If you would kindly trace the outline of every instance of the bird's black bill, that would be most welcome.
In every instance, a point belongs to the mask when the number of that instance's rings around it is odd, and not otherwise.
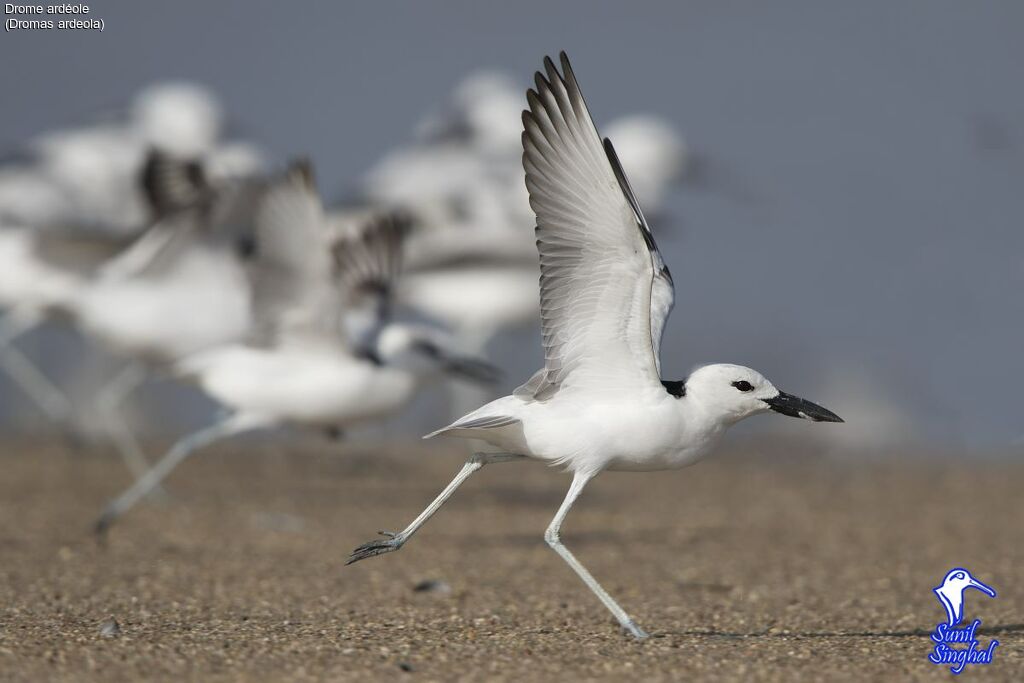
[[[501,380],[502,374],[500,369],[493,365],[479,359],[466,356],[450,355],[442,359],[444,369],[447,373],[482,385],[489,386],[495,385]]]
[[[419,339],[414,342],[413,348],[433,361],[445,372],[451,375],[488,386],[496,384],[502,379],[502,371],[495,366],[478,358],[451,353],[443,349],[439,345],[428,339]]]
[[[784,415],[805,419],[817,422],[845,422],[842,418],[821,406],[801,398],[780,391],[777,397],[762,400],[774,411]]]

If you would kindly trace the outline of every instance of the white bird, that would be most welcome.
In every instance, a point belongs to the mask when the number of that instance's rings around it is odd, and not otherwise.
[[[421,142],[465,141],[485,154],[506,155],[520,149],[520,132],[519,117],[521,96],[515,80],[508,74],[499,70],[481,69],[467,75],[456,87],[445,106],[439,111],[426,117],[416,128],[416,138]]]
[[[142,223],[133,234],[123,234],[116,229],[102,230],[62,222],[59,230],[52,224],[25,225],[7,220],[0,225],[0,306],[5,312],[0,321],[0,365],[54,423],[66,426],[73,420],[71,405],[64,393],[14,346],[15,339],[56,314],[74,315],[75,303],[82,300],[97,286],[107,283],[117,269],[111,264],[124,262],[120,254],[143,252],[128,258],[128,263],[155,255],[153,235],[145,236]],[[202,170],[193,164],[171,160],[153,151],[135,182],[140,188],[145,187],[149,215],[148,222],[152,232],[167,233],[166,226],[160,226],[160,221],[198,199],[193,177]]]
[[[35,228],[66,231],[70,229],[125,233],[137,233],[145,224],[148,212],[145,198],[139,190],[137,179],[151,149],[182,159],[198,159],[222,153],[220,137],[223,111],[213,94],[195,84],[170,82],[151,85],[137,95],[126,115],[120,118],[44,133],[28,143],[24,162],[0,174],[0,215]],[[247,172],[258,171],[262,164],[259,152],[249,144],[250,156]],[[231,143],[231,156],[240,161],[237,147],[246,143]]]
[[[418,229],[407,242],[406,268],[398,297],[401,302],[454,330],[467,349],[481,353],[491,338],[503,330],[531,325],[539,318],[535,286],[539,274],[533,244],[534,219],[525,189],[521,159],[521,97],[512,79],[502,72],[478,71],[461,81],[444,110],[428,118],[418,129],[417,144],[388,154],[366,175],[364,189],[375,202],[406,207],[415,213]],[[686,145],[670,124],[651,115],[632,115],[614,121],[610,128],[622,141],[624,166],[640,180],[636,192],[650,206],[659,206],[669,185],[681,176],[687,161]]]
[[[416,144],[388,154],[365,178],[366,192],[377,202],[405,207],[415,215],[417,227],[407,242],[406,265],[397,297],[401,304],[451,329],[468,353],[485,354],[492,340],[503,332],[536,328],[540,315],[536,293],[539,270],[536,258],[533,230],[535,224],[523,178],[520,113],[522,96],[507,73],[479,70],[460,82],[444,108],[427,119],[417,130]],[[660,207],[669,186],[680,178],[687,161],[686,146],[670,124],[652,115],[632,115],[615,120],[610,127],[625,146],[622,160],[628,171],[637,170],[637,191],[647,207]],[[477,387],[454,385],[450,388],[452,418],[491,397]]]
[[[251,328],[251,304],[244,260],[251,238],[252,202],[262,191],[262,183],[254,178],[221,181],[207,177],[204,165],[197,162],[181,162],[156,152],[142,175],[155,213],[159,217],[148,230],[117,257],[105,262],[88,284],[73,296],[66,307],[81,329],[107,347],[126,356],[172,361],[191,353],[244,336]]]
[[[402,303],[451,328],[469,351],[483,353],[489,340],[504,329],[529,325],[539,318],[536,289],[539,272],[533,243],[522,238],[530,233],[510,230],[479,230],[454,228],[445,230],[414,231],[407,241],[405,270],[399,287],[398,298]]]
[[[525,179],[537,220],[537,240],[541,270],[540,293],[545,366],[513,394],[493,401],[433,434],[481,439],[495,450],[474,455],[444,491],[404,530],[355,548],[348,563],[400,549],[472,473],[487,464],[530,458],[562,466],[574,474],[568,493],[543,537],[570,566],[633,637],[647,636],[560,541],[560,526],[587,482],[604,470],[648,471],[682,468],[708,455],[728,428],[743,418],[771,410],[815,421],[842,422],[839,417],[820,406],[779,391],[757,371],[736,365],[709,365],[695,370],[685,382],[661,380],[659,355],[662,333],[674,300],[673,282],[609,140],[601,141],[565,54],[561,53],[562,74],[548,57],[545,61],[546,76],[537,72],[535,89],[526,93],[530,109],[522,115]]]
[[[44,134],[29,142],[24,160],[0,170],[0,306],[5,312],[0,321],[0,366],[47,417],[77,439],[74,408],[62,389],[14,345],[15,340],[51,317],[55,311],[66,312],[72,299],[96,312],[101,293],[132,279],[105,276],[96,281],[102,265],[130,246],[149,227],[176,207],[155,205],[152,184],[166,179],[146,177],[146,173],[172,164],[152,164],[155,152],[179,162],[181,167],[199,169],[210,185],[220,186],[256,175],[264,166],[263,154],[249,142],[219,140],[224,112],[210,91],[192,83],[157,83],[141,91],[124,117]],[[126,368],[101,395],[100,413],[108,412],[145,375],[136,364]],[[167,327],[171,311],[159,312],[159,299],[134,307]],[[83,317],[99,321],[97,328],[103,338],[105,316],[83,311]],[[201,315],[185,315],[193,330],[201,324]],[[128,458],[137,471],[142,463],[135,455]],[[184,277],[181,281],[201,286],[196,278]],[[184,332],[190,325],[177,325],[171,332]],[[168,196],[163,200],[181,203],[182,197]],[[146,238],[146,250],[154,246],[153,238]],[[115,316],[122,309],[106,309]]]
[[[129,361],[120,372],[96,392],[93,404],[102,427],[131,471],[139,476],[149,468],[134,435],[119,413],[122,402],[144,379],[148,369],[204,348],[245,336],[252,326],[249,287],[237,241],[244,237],[247,197],[258,187],[252,182],[209,180],[201,163],[180,161],[153,151],[141,175],[153,218],[149,228],[136,237],[84,231],[0,230],[0,302],[11,306],[0,324],[0,363],[56,424],[71,425],[74,415],[66,395],[11,344],[15,337],[48,317],[59,313],[90,339]]]
[[[61,235],[18,225],[2,225],[0,229],[0,308],[4,311],[0,319],[0,367],[53,423],[65,430],[72,440],[76,439],[72,406],[64,392],[49,378],[16,346],[15,341],[56,313],[86,285],[93,271],[129,245],[130,240],[122,236],[98,233]]]
[[[290,424],[317,427],[333,432],[392,414],[407,404],[423,383],[445,373],[478,381],[494,382],[497,371],[485,363],[450,352],[439,332],[389,320],[391,291],[399,270],[401,241],[406,228],[402,218],[386,215],[333,243],[332,230],[307,164],[298,164],[265,192],[256,215],[256,264],[253,284],[261,333],[249,342],[218,346],[182,359],[176,367],[228,410],[226,418],[177,442],[151,470],[109,504],[95,527],[100,534],[196,449],[239,432]]]

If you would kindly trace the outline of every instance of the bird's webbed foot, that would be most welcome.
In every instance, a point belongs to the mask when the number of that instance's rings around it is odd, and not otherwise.
[[[346,563],[346,565],[368,558],[396,551],[401,548],[406,539],[402,533],[398,533],[385,531],[380,531],[381,538],[362,544],[352,551]]]

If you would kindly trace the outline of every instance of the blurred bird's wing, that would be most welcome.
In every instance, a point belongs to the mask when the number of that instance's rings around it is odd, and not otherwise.
[[[201,164],[197,160],[180,159],[151,148],[137,178],[149,210],[150,220],[147,228],[141,232],[128,248],[105,264],[98,272],[105,279],[140,277],[156,273],[179,256],[184,249],[207,224],[208,210],[214,194],[205,177]]]
[[[172,265],[189,246],[202,239],[208,242],[227,241],[238,242],[242,236],[251,234],[252,212],[250,208],[263,191],[262,184],[253,180],[225,182],[214,185],[209,182],[199,161],[176,157],[151,149],[139,175],[139,183],[147,200],[151,222],[126,249],[103,265],[98,274],[106,279],[154,276]],[[241,213],[246,218],[240,223]]]
[[[157,219],[168,214],[195,206],[208,197],[210,190],[201,162],[195,159],[181,159],[154,149],[148,152],[139,177],[139,182],[152,216]]]
[[[440,230],[422,230],[412,232],[408,240],[403,267],[404,273],[419,273],[458,270],[464,268],[512,268],[537,269],[536,248],[529,233],[512,230],[485,230],[462,228]]]
[[[536,230],[541,269],[540,292],[545,366],[541,380],[536,376],[518,391],[543,401],[562,388],[615,391],[640,385],[660,387],[659,356],[660,338],[674,299],[672,280],[608,139],[602,144],[565,53],[561,54],[562,75],[548,57],[545,61],[546,74],[536,73],[536,90],[527,91],[529,110],[523,112],[523,161],[530,201],[538,220]]]
[[[389,211],[371,215],[361,222],[352,225],[335,239],[331,247],[339,298],[343,303],[345,310],[345,321],[356,351],[372,355],[380,331],[391,319],[395,285],[401,271],[403,246],[412,222],[406,213],[398,211]]]
[[[110,280],[152,276],[174,260],[191,240],[198,228],[204,221],[201,211],[189,209],[171,213],[159,218],[122,250],[102,264],[96,274],[99,279]]]
[[[311,164],[297,161],[280,179],[270,183],[259,202],[255,217],[255,252],[251,268],[257,333],[255,341],[267,343],[288,337],[336,335],[340,328],[340,310],[331,277],[324,211],[320,196],[315,187]]]

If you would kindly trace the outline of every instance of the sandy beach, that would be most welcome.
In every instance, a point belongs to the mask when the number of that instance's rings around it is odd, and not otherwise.
[[[89,526],[105,500],[127,483],[127,473],[112,456],[69,454],[53,443],[4,442],[0,483],[0,678],[7,680],[307,680],[865,680],[950,680],[948,668],[928,663],[929,633],[944,614],[932,590],[950,567],[965,566],[999,591],[996,599],[968,591],[967,614],[981,619],[980,640],[1000,640],[993,665],[968,667],[972,680],[1019,680],[1024,673],[1024,562],[1019,495],[1024,486],[1024,465],[1008,460],[959,461],[922,455],[868,462],[840,461],[781,447],[756,453],[740,445],[693,468],[669,474],[604,474],[588,489],[562,531],[565,542],[653,637],[639,644],[626,638],[595,599],[541,539],[569,481],[566,475],[534,464],[485,467],[401,552],[345,567],[347,552],[380,529],[400,529],[445,485],[464,459],[457,444],[400,444],[387,448],[313,441],[225,444],[188,462],[168,480],[169,501],[142,504],[113,528],[105,544],[96,543]]]

